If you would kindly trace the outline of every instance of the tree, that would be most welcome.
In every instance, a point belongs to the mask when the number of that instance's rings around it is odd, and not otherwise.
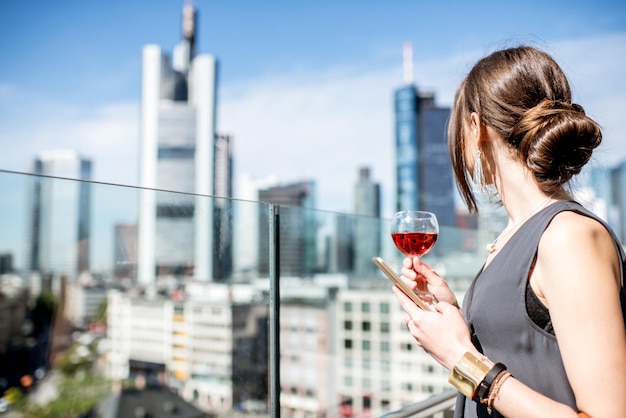
[[[110,393],[110,383],[102,376],[90,373],[78,373],[71,376],[65,376],[58,387],[59,393],[57,398],[43,405],[23,401],[16,405],[16,409],[22,413],[24,418],[79,418],[91,411]]]
[[[99,323],[102,323],[106,325],[107,321],[107,316],[108,300],[105,298],[102,302],[98,307],[95,316],[95,321]]]

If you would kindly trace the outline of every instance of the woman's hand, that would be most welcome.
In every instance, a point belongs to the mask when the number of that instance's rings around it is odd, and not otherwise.
[[[422,262],[419,257],[408,257],[403,260],[402,279],[408,284],[410,288],[429,292],[435,295],[438,301],[442,302],[446,302],[454,306],[458,307],[456,296],[450,289],[444,279],[440,276],[428,265]]]
[[[459,309],[446,302],[440,302],[435,305],[435,311],[425,311],[418,307],[400,288],[394,286],[393,291],[407,315],[406,321],[407,327],[417,343],[421,347],[443,366],[451,370],[467,350],[481,356],[472,344],[468,328]]]

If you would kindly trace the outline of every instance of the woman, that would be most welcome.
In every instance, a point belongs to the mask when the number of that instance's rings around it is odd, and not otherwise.
[[[626,299],[624,288],[626,256],[614,233],[599,219],[570,198],[564,186],[588,161],[594,148],[601,143],[600,127],[586,115],[582,107],[572,103],[569,84],[561,69],[549,55],[532,47],[518,47],[495,52],[479,61],[462,82],[456,94],[449,130],[449,148],[459,190],[470,211],[477,212],[475,189],[497,194],[509,217],[509,224],[489,247],[486,262],[468,290],[461,311],[454,295],[440,276],[417,258],[408,258],[403,261],[402,278],[414,288],[425,285],[439,300],[434,313],[420,310],[396,287],[393,291],[407,313],[407,326],[418,344],[451,372],[449,381],[460,390],[455,411],[455,417],[505,416],[510,417],[626,417],[626,332],[624,323]]]

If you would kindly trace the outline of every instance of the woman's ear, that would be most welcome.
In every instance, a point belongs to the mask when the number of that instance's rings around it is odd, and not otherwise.
[[[487,131],[486,126],[481,122],[480,117],[475,111],[470,114],[470,122],[471,120],[470,129],[470,134],[472,135],[472,139],[476,142],[477,146],[480,147],[484,141],[488,139],[487,136]]]

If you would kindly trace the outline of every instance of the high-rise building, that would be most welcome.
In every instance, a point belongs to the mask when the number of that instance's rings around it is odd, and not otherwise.
[[[159,273],[190,275],[192,270],[194,279],[206,281],[216,280],[215,273],[223,274],[224,269],[214,264],[221,245],[229,246],[223,233],[219,240],[215,239],[215,225],[222,222],[215,219],[215,200],[207,197],[230,192],[230,188],[215,184],[218,177],[228,186],[232,172],[217,160],[217,155],[227,155],[221,162],[230,161],[230,146],[224,154],[224,143],[231,143],[216,135],[216,107],[217,63],[214,56],[206,54],[196,55],[196,12],[191,2],[185,2],[182,13],[182,41],[175,47],[172,60],[156,45],[148,45],[143,48],[142,70],[140,166],[140,185],[145,188],[140,194],[140,209],[138,229],[138,282],[151,283]],[[180,193],[160,193],[150,189],[168,190]],[[229,257],[219,256],[218,262],[229,262]]]
[[[335,232],[334,237],[330,237],[329,241],[330,249],[329,253],[328,268],[328,272],[345,273],[351,273],[354,269],[354,254],[355,250],[354,233],[354,216],[337,214],[335,218]]]
[[[574,198],[607,222],[618,236],[622,242],[626,242],[626,193],[624,192],[626,185],[626,160],[613,167],[605,166],[594,166],[589,171],[589,175],[585,177],[586,181],[582,190],[578,190]]]
[[[381,249],[381,225],[379,217],[380,215],[380,185],[372,181],[370,177],[370,171],[368,167],[362,167],[359,171],[359,178],[355,186],[354,205],[355,215],[359,215],[355,218],[354,241],[354,272],[357,274],[370,273],[378,269],[371,261],[372,257],[380,255]]]
[[[233,210],[235,216],[233,242],[233,260],[234,280],[244,281],[256,276],[259,263],[259,257],[270,257],[267,253],[260,254],[259,246],[263,239],[267,240],[267,230],[261,231],[259,225],[261,217],[268,217],[267,204],[258,202],[259,190],[269,188],[278,185],[278,178],[272,176],[265,178],[256,178],[245,174],[237,177],[238,189],[238,196],[242,199],[235,202]],[[269,250],[266,244],[265,251]]]
[[[280,223],[279,252],[281,257],[280,266],[280,274],[287,276],[308,276],[316,272],[317,266],[317,230],[313,208],[315,207],[315,181],[304,181],[291,184],[272,187],[268,189],[259,190],[258,201],[284,206],[280,210]],[[261,240],[259,246],[259,274],[265,274],[269,273],[267,232],[269,228],[269,216],[264,212],[259,215],[259,236]]]
[[[214,225],[213,225],[215,245],[214,252],[213,275],[214,281],[225,281],[231,274],[233,270],[233,256],[232,251],[233,233],[233,201],[224,197],[233,197],[233,143],[232,136],[228,135],[217,135],[215,143],[215,172],[214,176],[215,192],[215,196],[221,197],[215,199],[214,204]]]
[[[114,227],[114,247],[113,251],[114,257],[114,273],[117,278],[127,278],[136,276],[137,262],[137,224],[116,224]]]
[[[456,226],[453,172],[447,148],[447,124],[450,114],[450,108],[436,106],[434,94],[419,91],[413,81],[412,58],[411,44],[407,43],[404,48],[404,62],[405,66],[404,79],[405,85],[397,89],[394,94],[395,114],[397,210],[421,210],[433,212],[437,215],[439,224],[445,226]]]
[[[612,202],[616,211],[616,213],[613,219],[614,224],[613,225],[620,240],[624,243],[626,243],[626,161],[623,161],[612,169],[611,174],[611,183],[613,191]]]
[[[82,157],[75,150],[55,150],[43,152],[34,160],[33,173],[41,175],[32,179],[31,207],[29,221],[29,232],[27,261],[29,270],[55,276],[64,275],[71,281],[76,280],[80,273],[89,270],[91,184],[85,180],[91,180],[92,165],[90,160]],[[45,176],[51,176],[78,179],[74,181],[49,178]]]

